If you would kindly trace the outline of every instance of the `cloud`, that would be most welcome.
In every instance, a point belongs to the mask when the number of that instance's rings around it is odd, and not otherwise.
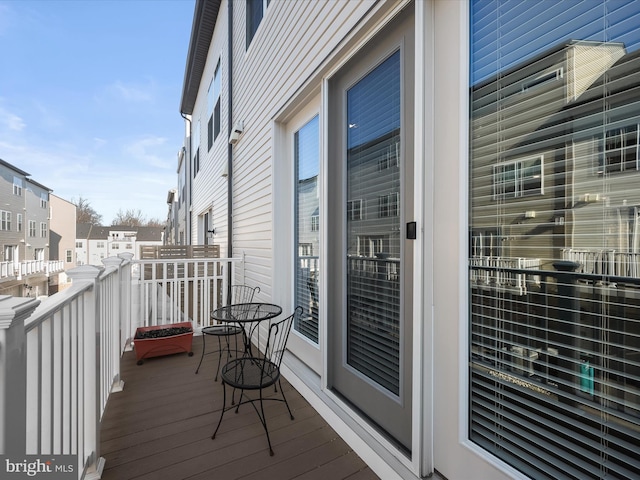
[[[136,140],[124,147],[125,153],[129,155],[135,160],[139,161],[151,167],[165,169],[173,168],[173,156],[167,155],[166,148],[167,139],[163,137],[153,136],[148,136]]]
[[[24,121],[21,117],[10,112],[0,107],[0,125],[2,125],[9,130],[13,132],[19,132],[25,129],[26,125]]]
[[[153,93],[155,85],[151,81],[146,85],[125,84],[119,80],[107,87],[109,92],[116,97],[128,102],[143,103],[153,102],[155,98]]]
[[[94,149],[98,150],[105,146],[108,142],[107,140],[102,138],[96,137],[93,138],[93,143]]]

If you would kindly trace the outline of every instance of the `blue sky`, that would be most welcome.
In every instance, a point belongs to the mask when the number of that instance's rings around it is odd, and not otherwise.
[[[522,2],[518,0],[474,0],[471,4],[472,55],[471,84],[493,77],[498,70],[509,68],[525,61],[529,58],[569,40],[582,40],[606,42],[619,42],[624,44],[628,53],[640,49],[640,0],[547,0]]]
[[[169,189],[177,187],[177,153],[183,144],[184,122],[179,112],[182,85],[195,1],[189,0],[0,0],[0,158],[31,174],[32,179],[52,189],[54,194],[69,201],[86,198],[108,226],[119,210],[140,210],[148,218],[165,219],[167,214],[166,198]]]

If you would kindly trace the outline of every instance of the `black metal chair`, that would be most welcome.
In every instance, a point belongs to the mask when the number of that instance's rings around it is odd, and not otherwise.
[[[206,341],[205,343],[206,336],[215,336],[218,340],[218,350],[207,353],[207,355],[213,353],[218,353],[219,356],[215,379],[217,381],[222,359],[223,353],[227,352],[227,359],[231,359],[231,352],[234,351],[238,352],[237,337],[238,334],[245,334],[243,328],[239,325],[225,323],[202,328],[202,336],[203,344],[201,357],[195,373],[198,373],[205,355]],[[252,287],[245,285],[232,285],[230,293],[230,304],[243,304],[252,302],[255,294],[260,292],[260,287]],[[236,337],[236,344],[234,350],[231,349],[230,340],[232,337]],[[223,338],[225,342],[224,346],[222,342]]]
[[[283,391],[281,383],[280,367],[291,328],[295,319],[301,315],[302,307],[296,307],[293,314],[284,319],[272,321],[269,326],[267,340],[263,356],[245,356],[231,360],[222,367],[223,405],[218,424],[212,436],[214,440],[226,411],[235,408],[237,413],[241,404],[251,403],[265,430],[268,442],[270,455],[274,455],[270,439],[264,408],[264,401],[277,401],[284,402],[289,412],[292,421],[294,418]],[[226,385],[240,391],[240,399],[236,405],[226,406]],[[282,398],[264,396],[263,391],[273,385],[277,394],[278,388]],[[259,391],[259,395],[256,399],[248,396],[245,391]],[[260,403],[260,408],[256,407],[256,402]]]

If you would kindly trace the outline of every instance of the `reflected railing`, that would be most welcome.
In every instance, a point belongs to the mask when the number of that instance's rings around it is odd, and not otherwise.
[[[470,376],[473,431],[481,438],[499,429],[525,432],[522,438],[535,439],[538,434],[553,437],[560,429],[572,430],[571,441],[578,448],[601,448],[618,468],[629,468],[627,445],[640,443],[640,278],[625,276],[607,276],[583,273],[584,266],[574,262],[555,261],[556,271],[486,266],[475,260],[470,262]],[[486,282],[477,280],[502,278],[517,280],[528,287],[525,292],[505,290],[499,282]],[[593,442],[588,432],[602,431],[602,441]],[[495,405],[507,412],[501,419],[493,418]],[[538,445],[523,444],[525,450]]]
[[[512,269],[525,270],[540,270],[542,261],[538,258],[510,257],[501,257],[483,256],[481,257],[473,257],[469,259],[471,283],[479,287],[493,288],[503,291],[507,291],[519,295],[523,295],[527,293],[527,281],[539,286],[540,280],[539,276],[529,276],[523,273],[514,273]]]
[[[590,274],[640,278],[640,253],[623,252],[612,249],[562,249],[563,260],[579,263],[578,272],[583,273]]]

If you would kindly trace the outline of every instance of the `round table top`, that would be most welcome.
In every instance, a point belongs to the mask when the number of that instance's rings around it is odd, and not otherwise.
[[[211,314],[211,317],[216,320],[226,322],[253,322],[267,320],[276,317],[282,313],[282,308],[276,304],[254,302],[252,303],[232,304],[215,309]]]

